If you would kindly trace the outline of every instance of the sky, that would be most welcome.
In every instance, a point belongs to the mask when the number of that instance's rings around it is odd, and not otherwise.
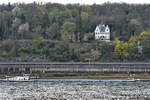
[[[107,2],[115,3],[114,2],[120,3],[125,2],[125,3],[140,4],[150,4],[150,0],[0,0],[0,4],[4,4],[2,3],[7,4],[8,4],[9,1],[11,4],[16,3],[23,3],[21,2],[27,3],[31,3],[35,1],[38,2],[50,2],[54,3],[69,4],[79,3],[82,4],[89,4],[90,5],[96,3],[97,4],[101,4]]]

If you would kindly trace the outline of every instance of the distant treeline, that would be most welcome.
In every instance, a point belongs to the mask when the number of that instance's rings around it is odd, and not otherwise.
[[[100,5],[81,5],[77,4],[71,5],[70,4],[66,5],[47,3],[48,4],[35,3],[28,4],[14,4],[0,5],[0,38],[1,42],[0,44],[1,60],[4,57],[8,58],[15,57],[23,57],[24,60],[29,60],[30,57],[32,60],[36,58],[47,59],[51,61],[87,61],[91,60],[96,61],[120,61],[143,60],[148,60],[150,57],[150,30],[150,5],[148,4],[142,5],[136,4],[126,4],[124,3],[120,4],[116,3],[112,4],[111,3],[107,3]],[[106,24],[108,24],[111,30],[111,38],[112,42],[108,43],[97,41],[94,40],[94,32],[96,25],[100,24],[102,20]],[[30,44],[29,46],[26,44]]]

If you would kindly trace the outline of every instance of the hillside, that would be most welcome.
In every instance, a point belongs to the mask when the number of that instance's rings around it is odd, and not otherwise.
[[[126,61],[149,61],[150,57],[150,30],[150,5],[139,5],[127,4],[123,3],[121,4],[113,3],[115,4],[107,3],[100,5],[78,5],[80,4],[70,5],[53,4],[49,3],[45,4],[31,3],[33,4],[16,4],[0,5],[0,61],[64,61],[82,61],[80,62],[89,61],[107,62]],[[94,33],[95,27],[102,21],[110,27],[111,33],[111,42],[107,43],[108,42],[96,41],[94,38]]]

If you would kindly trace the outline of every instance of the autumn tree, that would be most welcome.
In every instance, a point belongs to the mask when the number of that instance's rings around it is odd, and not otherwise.
[[[114,40],[116,41],[116,44],[114,49],[116,50],[114,50],[115,52],[116,57],[120,59],[120,60],[124,60],[124,59],[128,58],[129,55],[128,50],[128,43],[119,41],[118,39]]]

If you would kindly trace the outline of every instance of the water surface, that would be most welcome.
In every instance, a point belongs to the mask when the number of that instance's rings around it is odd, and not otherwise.
[[[115,79],[115,80],[112,79],[100,81],[101,80],[85,79],[51,79],[51,81],[47,82],[21,82],[0,82],[0,100],[150,100],[150,81],[127,81],[119,79]]]

